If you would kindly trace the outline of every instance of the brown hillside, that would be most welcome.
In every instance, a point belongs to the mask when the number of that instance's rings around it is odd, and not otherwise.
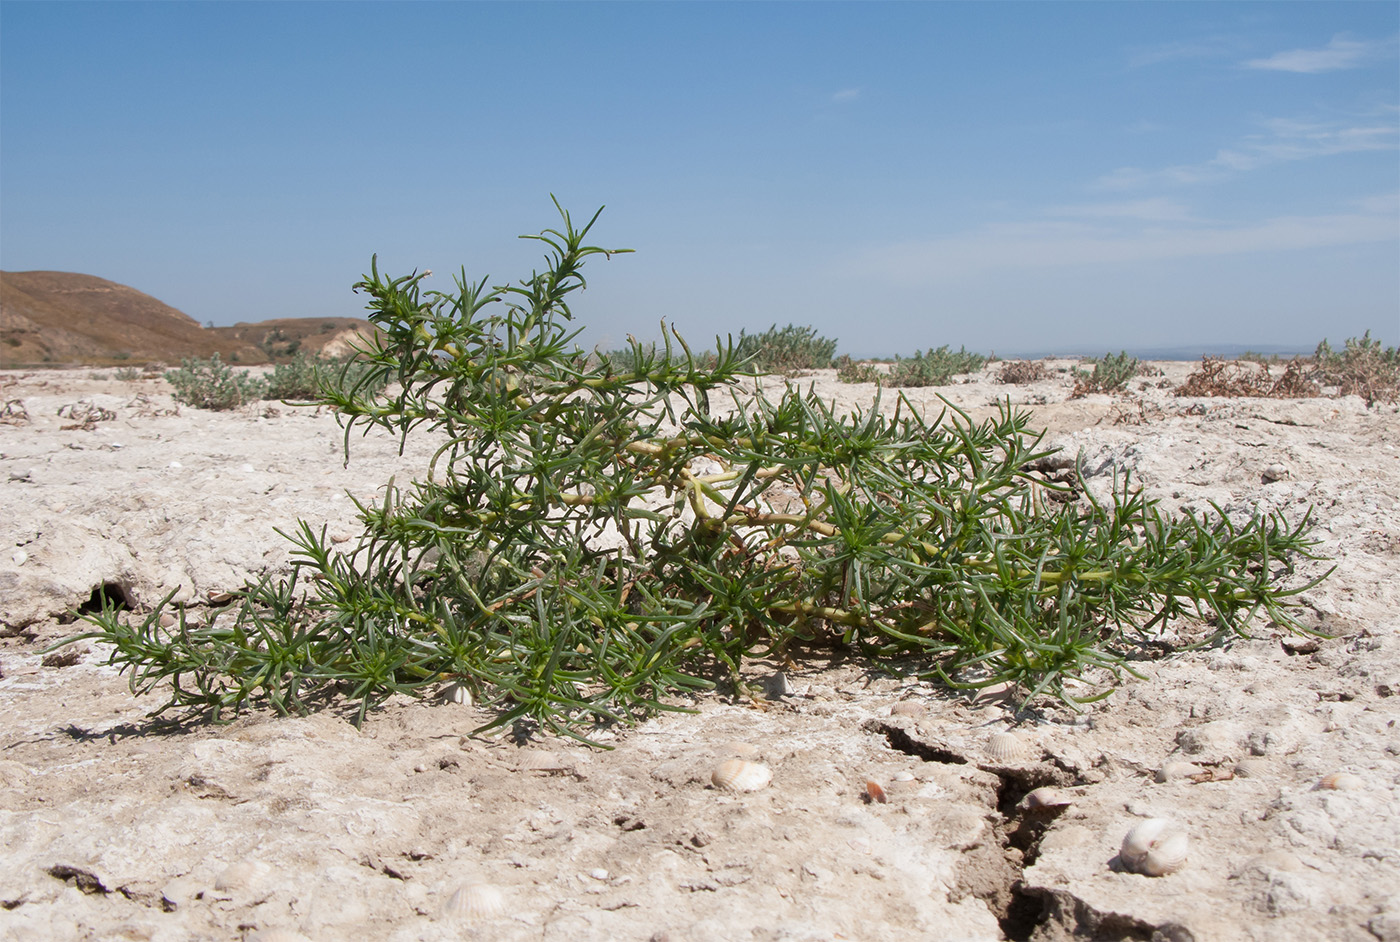
[[[246,351],[250,346],[255,352],[241,354],[238,362],[251,363],[277,362],[290,358],[299,352],[335,356],[350,353],[350,344],[373,329],[365,319],[342,317],[273,319],[254,323],[241,322],[231,327],[217,327],[209,329],[229,351]]]
[[[66,272],[33,271],[27,272],[0,272],[0,367],[161,362],[175,364],[185,357],[208,357],[218,352],[227,361],[254,365],[290,358],[295,352],[341,354],[356,334],[370,331],[368,322],[355,318],[291,318],[225,328],[205,328],[188,315],[138,290],[93,276]]]

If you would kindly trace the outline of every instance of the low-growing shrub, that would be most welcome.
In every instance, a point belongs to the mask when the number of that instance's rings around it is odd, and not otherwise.
[[[1289,597],[1309,587],[1286,587],[1294,557],[1312,553],[1308,521],[1261,513],[1243,522],[1205,515],[1170,516],[1123,478],[1108,498],[1046,502],[1034,466],[1052,453],[1009,402],[980,424],[959,411],[927,417],[905,400],[848,414],[790,382],[777,399],[741,390],[749,367],[733,343],[717,345],[713,363],[699,366],[677,333],[674,355],[640,356],[630,373],[582,357],[568,304],[588,256],[614,253],[584,243],[594,220],[577,230],[563,210],[563,227],[534,236],[549,248],[546,270],[495,289],[461,280],[454,294],[420,290],[421,275],[382,277],[375,263],[360,284],[379,332],[362,353],[377,379],[397,381],[390,394],[340,388],[323,395],[351,433],[361,423],[405,437],[422,430],[442,440],[421,477],[405,488],[386,482],[381,501],[357,504],[364,533],[341,549],[310,521],[293,531],[291,575],[260,578],[211,622],[161,624],[167,600],[142,619],[127,620],[111,605],[83,617],[138,693],[164,688],[170,707],[224,714],[262,703],[284,713],[314,709],[343,696],[359,701],[358,721],[383,698],[451,680],[498,710],[486,729],[522,721],[583,737],[589,725],[631,721],[658,710],[687,708],[682,697],[721,684],[747,696],[742,670],[749,657],[798,657],[807,646],[845,651],[962,689],[1009,683],[1023,700],[1046,695],[1077,703],[1100,698],[1140,659],[1164,650],[1160,628],[1190,617],[1223,637],[1242,632],[1255,614],[1295,628]]]
[[[165,378],[175,388],[174,397],[176,401],[200,408],[215,410],[233,409],[247,402],[258,400],[266,393],[266,385],[264,381],[245,372],[235,370],[222,362],[219,354],[215,353],[209,360],[184,358],[180,369],[170,370],[165,373]]]
[[[1081,368],[1076,369],[1071,373],[1076,382],[1070,398],[1076,398],[1093,393],[1107,393],[1123,390],[1138,371],[1139,361],[1123,351],[1116,355],[1106,353],[1103,358],[1084,361],[1092,366],[1092,372]]]
[[[951,352],[947,344],[936,349],[930,349],[926,353],[917,351],[911,358],[896,357],[885,384],[896,387],[922,387],[948,385],[954,375],[977,372],[988,362],[989,356],[969,352],[962,346],[958,352]]]
[[[114,376],[117,380],[124,381],[136,381],[143,378],[143,371],[135,367],[122,367],[115,371]]]
[[[1321,390],[1304,369],[1303,363],[1297,359],[1288,363],[1281,377],[1274,379],[1266,365],[1248,365],[1240,361],[1228,361],[1218,357],[1204,356],[1200,365],[1174,391],[1174,395],[1180,397],[1235,397],[1308,398],[1320,395]]]
[[[846,383],[883,383],[888,374],[876,368],[872,363],[855,361],[848,355],[843,355],[836,360],[838,381]]]
[[[1314,358],[1314,376],[1321,384],[1337,387],[1340,395],[1360,395],[1370,404],[1377,402],[1395,402],[1400,394],[1400,348],[1384,348],[1380,341],[1371,339],[1369,329],[1362,338],[1348,338],[1342,351],[1334,351],[1326,339],[1317,346]]]
[[[309,356],[303,352],[297,352],[291,361],[277,364],[267,379],[267,391],[262,398],[284,400],[312,400],[322,395],[324,390],[338,388],[351,389],[358,386],[364,394],[372,396],[383,390],[386,380],[381,376],[369,376],[373,371],[370,364],[362,358],[354,355],[343,357]]]
[[[1044,365],[1040,360],[1019,360],[1006,362],[998,372],[998,381],[1003,384],[1026,384],[1042,380],[1050,376]]]
[[[801,370],[823,369],[831,366],[838,341],[822,337],[810,326],[800,327],[790,324],[780,329],[775,324],[762,334],[749,334],[742,330],[735,349],[741,358],[751,359],[754,368],[763,372],[784,374]]]

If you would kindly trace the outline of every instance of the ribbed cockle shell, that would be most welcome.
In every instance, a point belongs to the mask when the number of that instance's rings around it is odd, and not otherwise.
[[[771,782],[772,774],[771,770],[763,764],[742,759],[734,758],[720,763],[712,773],[711,780],[715,787],[729,791],[744,792],[759,791]]]
[[[1162,876],[1174,872],[1183,866],[1187,858],[1189,842],[1186,832],[1172,821],[1164,818],[1153,818],[1142,822],[1131,830],[1124,839],[1120,849],[1120,859],[1126,869],[1147,876]]]

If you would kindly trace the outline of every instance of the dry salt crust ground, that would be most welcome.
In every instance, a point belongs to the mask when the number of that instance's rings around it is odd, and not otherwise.
[[[787,674],[788,695],[756,704],[701,698],[696,715],[667,715],[616,734],[607,753],[564,742],[471,737],[491,713],[457,702],[392,701],[357,730],[334,712],[285,720],[257,713],[225,726],[157,727],[95,646],[69,667],[44,667],[38,651],[74,629],[57,617],[109,584],[143,607],[173,589],[193,602],[287,564],[287,544],[272,531],[305,520],[347,539],[356,532],[351,495],[369,500],[392,473],[406,480],[422,470],[430,443],[410,441],[404,457],[386,436],[355,440],[347,469],[333,416],[277,405],[218,414],[173,406],[163,381],[104,381],[90,372],[0,373],[0,401],[20,400],[33,422],[0,427],[0,882],[0,939],[441,940],[451,939],[704,940],[942,939],[1400,940],[1400,415],[1358,400],[1174,399],[1169,392],[1192,365],[1163,362],[1126,397],[1069,399],[1066,373],[1026,386],[998,386],[990,372],[941,390],[910,390],[914,404],[937,410],[937,391],[980,417],[1002,396],[1026,405],[1103,492],[1123,470],[1172,509],[1282,510],[1296,519],[1311,504],[1336,574],[1305,596],[1309,623],[1334,636],[1311,645],[1260,626],[1257,639],[1143,666],[1147,676],[1079,715],[1051,708],[1017,718],[995,694],[970,700],[854,664],[805,663]],[[1190,839],[1185,865],[1163,878],[1125,872],[1117,853],[1128,829],[1157,816],[1177,821]],[[733,755],[768,765],[773,781],[759,792],[731,793],[712,787],[711,770]],[[869,403],[874,387],[840,385],[828,371],[803,380],[842,405]],[[87,431],[55,413],[80,399],[116,413]],[[1069,806],[1025,812],[1022,797],[1034,786],[1056,787]],[[1011,728],[1021,735],[1020,755],[989,752],[992,737]],[[882,784],[887,802],[868,802],[867,780]]]

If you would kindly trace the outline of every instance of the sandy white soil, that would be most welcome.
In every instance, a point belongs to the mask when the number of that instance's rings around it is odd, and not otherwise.
[[[1067,373],[1024,387],[995,384],[995,369],[948,388],[907,391],[914,404],[937,411],[939,393],[981,417],[1003,396],[1027,406],[1102,493],[1124,471],[1171,510],[1312,513],[1336,573],[1304,596],[1306,620],[1331,638],[1310,641],[1258,624],[1255,639],[1142,665],[1146,676],[1078,715],[1054,706],[1016,716],[995,692],[970,700],[852,661],[801,663],[787,674],[789,695],[756,703],[700,698],[696,715],[668,715],[616,733],[607,752],[559,741],[470,736],[492,714],[469,704],[394,699],[357,730],[335,711],[287,720],[256,712],[228,725],[162,726],[145,718],[157,701],[135,699],[95,644],[71,666],[44,666],[39,651],[75,629],[61,617],[107,584],[141,608],[171,591],[193,604],[289,562],[284,531],[302,519],[348,540],[357,530],[351,496],[372,500],[388,478],[420,475],[432,443],[355,437],[347,467],[333,415],[266,404],[222,414],[174,407],[164,381],[99,379],[90,371],[0,373],[0,398],[31,419],[0,427],[0,940],[391,939],[731,940],[924,939],[1400,940],[1400,412],[1357,400],[1176,399],[1171,392],[1193,365],[1161,362],[1125,396],[1070,399]],[[1186,864],[1163,878],[1124,872],[1117,855],[1128,829],[1155,816],[1175,820],[1190,840]],[[712,768],[736,753],[769,765],[772,784],[738,795],[710,786]],[[870,403],[874,387],[840,385],[829,370],[801,380],[844,406]],[[1017,809],[1023,794],[1052,785],[1073,804],[1037,813]],[[1008,728],[1023,735],[1024,755],[994,760],[987,743]],[[59,409],[82,401],[116,414],[85,430]],[[457,889],[476,882],[496,888],[474,904]],[[883,784],[887,803],[865,801],[868,779]]]

